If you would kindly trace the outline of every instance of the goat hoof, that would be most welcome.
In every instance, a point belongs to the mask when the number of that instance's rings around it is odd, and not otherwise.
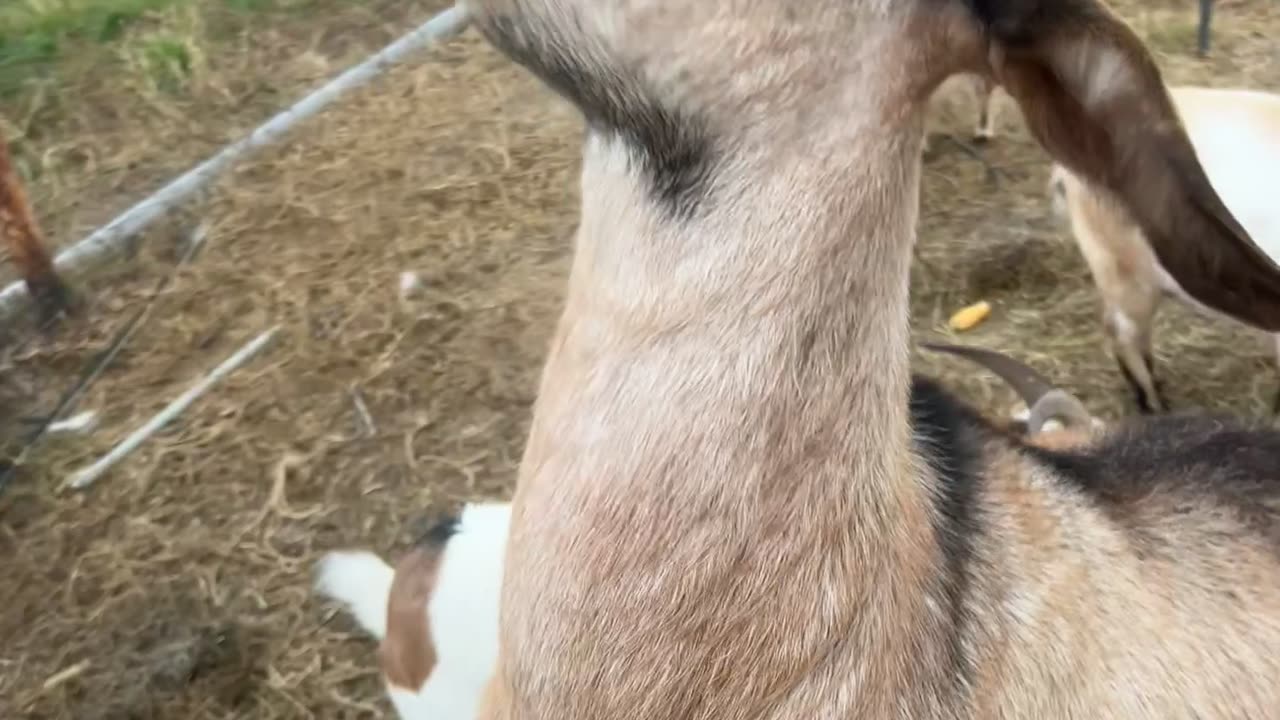
[[[35,304],[38,325],[42,332],[51,331],[63,318],[75,315],[80,306],[80,300],[60,278],[55,277],[27,286]]]
[[[1160,380],[1154,380],[1155,392],[1155,399],[1153,413],[1164,413],[1169,411],[1170,405],[1168,401],[1164,383]]]
[[[1154,415],[1166,412],[1169,406],[1161,391],[1157,388],[1156,392],[1153,397],[1142,391],[1136,392],[1136,402],[1140,414],[1145,415]]]
[[[1145,401],[1139,402],[1139,412],[1144,415],[1150,416],[1162,414],[1168,411],[1169,405],[1164,401],[1159,399],[1154,401]]]
[[[921,158],[923,162],[927,164],[936,158],[937,154],[936,147],[936,143],[926,136],[921,148]]]

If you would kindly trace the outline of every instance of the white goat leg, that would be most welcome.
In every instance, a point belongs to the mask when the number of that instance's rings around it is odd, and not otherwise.
[[[984,75],[975,75],[973,84],[978,106],[978,116],[974,134],[975,141],[986,142],[996,138],[996,107],[994,101],[994,92],[997,84],[990,78]]]

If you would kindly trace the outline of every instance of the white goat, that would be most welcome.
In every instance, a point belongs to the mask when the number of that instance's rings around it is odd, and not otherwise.
[[[1225,314],[1210,310],[1188,293],[1161,261],[1158,253],[1129,211],[1110,192],[1084,180],[1060,165],[1054,165],[1050,175],[1055,210],[1069,218],[1073,235],[1089,267],[1103,302],[1103,322],[1108,342],[1143,412],[1167,410],[1155,373],[1151,350],[1153,322],[1160,302],[1168,294],[1219,318]],[[1169,91],[1208,178],[1230,211],[1271,259],[1280,259],[1280,203],[1273,183],[1280,179],[1280,95],[1253,90],[1174,87]],[[1273,340],[1280,359],[1280,334]],[[1280,392],[1273,406],[1280,412]]]
[[[1046,449],[1006,435],[929,380],[910,377],[907,283],[918,210],[923,108],[940,81],[957,72],[989,73],[1019,104],[1032,132],[1060,161],[1123,198],[1172,274],[1192,297],[1280,332],[1280,275],[1214,193],[1179,122],[1156,65],[1134,34],[1097,0],[466,0],[474,23],[492,44],[574,103],[586,120],[580,221],[565,307],[544,371],[513,505],[501,593],[498,658],[477,716],[483,720],[833,718],[1228,718],[1277,716],[1280,690],[1280,433],[1247,431],[1208,417],[1142,419],[1065,450]]]
[[[381,642],[380,661],[387,692],[401,720],[472,720],[497,656],[499,592],[511,509],[509,502],[466,505],[458,517],[436,527],[393,568],[368,551],[339,551],[326,554],[317,566],[316,587],[321,594],[343,603],[363,629]]]

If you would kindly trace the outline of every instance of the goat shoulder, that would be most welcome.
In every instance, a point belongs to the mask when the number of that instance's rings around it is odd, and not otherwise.
[[[1280,433],[1201,416],[1140,418],[1094,434],[1053,432],[1029,441],[1004,432],[934,383],[917,377],[913,388],[912,413],[918,451],[933,471],[936,528],[947,578],[938,611],[950,617],[946,640],[970,688],[974,717],[999,709],[1013,716],[1071,717],[1090,710],[1106,717],[1195,716],[1267,716],[1280,700],[1276,686],[1234,687],[1234,676],[1241,663],[1254,677],[1280,671],[1280,662],[1267,650],[1280,644],[1280,603],[1273,590],[1280,582]],[[1142,695],[1115,694],[1109,684],[1118,675],[1152,683]],[[1202,650],[1224,641],[1240,652],[1229,664]],[[1036,688],[1035,693],[1009,693],[1014,687]]]

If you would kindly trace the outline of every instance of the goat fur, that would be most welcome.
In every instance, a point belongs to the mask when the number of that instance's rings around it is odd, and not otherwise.
[[[1018,103],[1034,137],[1057,159],[1126,203],[1162,263],[1191,297],[1272,331],[1280,331],[1280,273],[1218,197],[1181,125],[1155,62],[1132,31],[1097,0],[723,0],[466,0],[474,24],[491,44],[575,105],[586,120],[581,208],[564,310],[550,347],[513,503],[500,601],[498,659],[477,713],[481,720],[835,718],[1227,718],[1276,716],[1280,690],[1280,436],[1201,416],[1126,423],[1079,447],[1052,451],[1012,439],[909,368],[908,277],[918,211],[923,108],[942,79],[957,73],[989,74]]]
[[[56,272],[25,190],[12,161],[7,143],[0,139],[0,233],[8,248],[10,257],[43,316],[47,319],[58,311],[68,307],[68,293],[66,287]]]

